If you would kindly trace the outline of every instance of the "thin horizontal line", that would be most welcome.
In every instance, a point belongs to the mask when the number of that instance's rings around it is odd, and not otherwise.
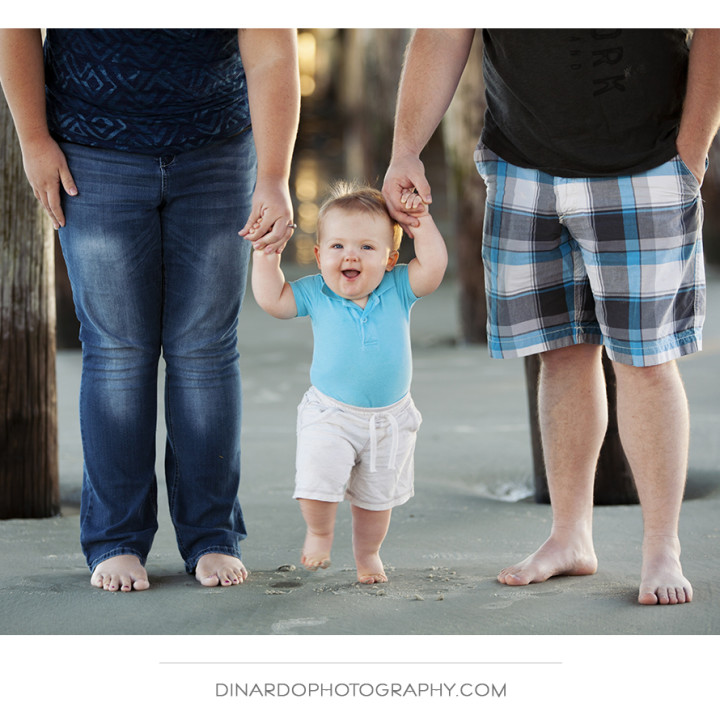
[[[158,661],[162,665],[561,665],[563,661],[411,661],[407,662],[399,661],[260,661],[256,662],[246,661]]]

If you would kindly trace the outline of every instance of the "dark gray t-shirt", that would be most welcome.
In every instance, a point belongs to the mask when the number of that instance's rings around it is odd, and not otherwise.
[[[562,177],[607,176],[640,172],[662,164],[676,154],[675,143],[687,78],[688,44],[686,30],[639,29],[611,30],[484,30],[484,76],[488,104],[481,141],[499,156],[513,164],[538,169]]]

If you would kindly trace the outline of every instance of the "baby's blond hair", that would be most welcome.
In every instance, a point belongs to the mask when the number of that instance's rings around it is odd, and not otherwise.
[[[390,216],[386,202],[381,192],[369,186],[342,181],[333,185],[329,195],[319,210],[317,225],[318,240],[321,233],[323,219],[330,210],[337,209],[348,211],[361,211],[387,218],[390,221],[393,233],[392,250],[397,252],[401,243],[403,232],[401,226]]]

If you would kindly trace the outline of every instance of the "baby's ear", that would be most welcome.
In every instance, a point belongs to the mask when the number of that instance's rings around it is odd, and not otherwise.
[[[396,264],[399,258],[399,251],[395,250],[390,255],[386,267],[386,271],[391,271]]]

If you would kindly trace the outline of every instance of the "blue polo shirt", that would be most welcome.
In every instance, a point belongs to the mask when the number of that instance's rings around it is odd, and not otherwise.
[[[395,403],[409,392],[412,374],[412,363],[409,320],[411,307],[417,300],[410,287],[407,265],[399,265],[385,275],[381,283],[369,296],[366,307],[362,308],[353,302],[342,298],[329,289],[319,274],[305,277],[291,284],[299,317],[310,316],[314,335],[314,350],[310,376],[312,384],[325,394],[343,403],[360,407],[383,407]]]

